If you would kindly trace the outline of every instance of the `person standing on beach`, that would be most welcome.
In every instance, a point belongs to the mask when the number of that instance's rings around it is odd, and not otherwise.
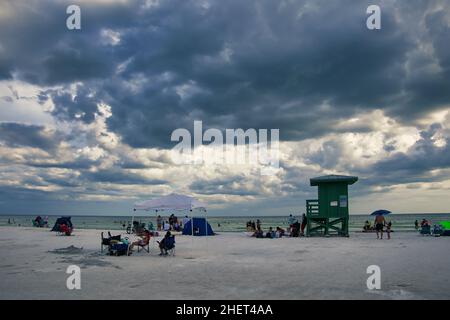
[[[374,221],[377,237],[377,239],[380,239],[380,232],[381,234],[381,239],[383,239],[383,229],[386,222],[384,216],[382,215],[377,215],[375,218],[375,223]]]
[[[419,228],[419,224],[418,220],[415,220],[414,224],[415,226],[415,230],[418,230]]]
[[[288,220],[289,227],[290,226],[292,226],[295,222],[296,221],[295,217],[291,214],[290,213]]]
[[[182,221],[184,227],[190,220],[189,218],[186,214]]]
[[[307,218],[305,213],[303,213],[302,216],[301,231],[301,235],[304,236],[304,230],[307,224]]]
[[[162,217],[159,215],[158,214],[157,221],[157,230],[160,231],[162,230]]]

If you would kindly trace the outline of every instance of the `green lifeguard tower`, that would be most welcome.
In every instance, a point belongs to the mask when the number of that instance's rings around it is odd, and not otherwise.
[[[351,185],[358,181],[358,177],[354,176],[330,175],[310,179],[310,186],[318,186],[318,200],[306,200],[307,229],[306,236],[328,236],[332,235],[345,236],[349,236],[348,227],[349,217],[348,194],[348,185]]]

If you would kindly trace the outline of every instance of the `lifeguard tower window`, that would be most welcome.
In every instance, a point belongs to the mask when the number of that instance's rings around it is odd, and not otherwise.
[[[310,179],[310,186],[318,186],[318,200],[306,200],[307,222],[307,236],[316,236],[314,235],[325,236],[335,235],[342,236],[348,236],[348,223],[349,217],[348,194],[348,185],[354,184],[359,178],[354,176],[332,175],[320,177]]]

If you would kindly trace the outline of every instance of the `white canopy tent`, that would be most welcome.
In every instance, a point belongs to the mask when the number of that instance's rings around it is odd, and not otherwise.
[[[190,218],[192,222],[193,218],[192,214],[193,210],[197,210],[202,211],[206,213],[206,205],[192,197],[184,195],[176,194],[171,194],[169,195],[158,198],[137,203],[134,206],[134,211],[138,210],[153,211],[157,212],[160,211],[184,211],[188,216],[187,212],[190,212]],[[134,215],[133,214],[132,225],[134,220]],[[191,221],[191,225],[193,229],[193,224]],[[192,235],[194,234],[192,229]]]

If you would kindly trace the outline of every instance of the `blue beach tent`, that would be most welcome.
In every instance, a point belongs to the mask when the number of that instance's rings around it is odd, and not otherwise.
[[[185,224],[182,234],[185,235],[192,235],[192,231],[194,234],[194,236],[207,236],[214,235],[214,233],[210,225],[205,218],[201,217],[194,217]],[[192,226],[192,222],[193,220],[193,224]]]

